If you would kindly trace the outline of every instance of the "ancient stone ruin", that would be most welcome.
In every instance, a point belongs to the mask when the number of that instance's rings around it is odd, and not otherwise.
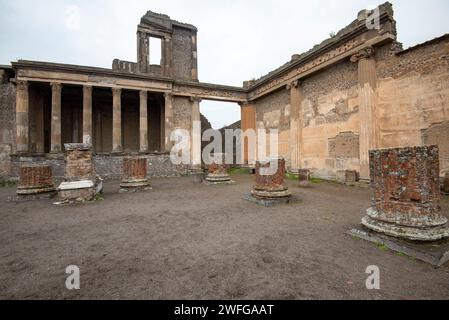
[[[128,157],[123,157],[123,177],[120,186],[120,193],[130,192],[134,192],[151,190],[151,186],[147,177],[147,159],[143,157],[133,156]]]
[[[214,155],[214,159],[210,165],[209,163],[208,170],[208,174],[205,179],[206,184],[213,185],[232,184],[234,183],[231,178],[227,171],[229,167],[225,162],[225,154],[220,153]]]
[[[244,196],[246,200],[265,206],[273,206],[273,205],[289,203],[291,201],[292,195],[288,188],[284,185],[285,169],[285,159],[281,158],[274,158],[264,161],[256,161],[256,182],[250,194]]]
[[[66,153],[65,160],[65,182],[61,183],[58,188],[58,192],[60,201],[58,204],[65,203],[82,202],[80,203],[91,201],[102,191],[103,187],[102,179],[96,174],[92,156],[92,145],[81,143],[67,144],[64,145]]]
[[[305,188],[309,187],[311,186],[310,179],[310,170],[308,169],[299,169],[298,172],[299,186]]]
[[[17,189],[17,200],[30,200],[39,199],[50,198],[54,196],[56,190],[54,186],[53,179],[52,169],[49,165],[41,164],[23,164],[20,168],[20,172],[19,181]]]
[[[371,183],[373,196],[372,207],[367,210],[367,216],[363,217],[362,224],[366,227],[377,232],[391,236],[410,240],[427,241],[439,240],[449,236],[448,220],[440,212],[439,158],[439,151],[437,146],[425,146],[421,147],[375,150],[370,151],[370,161]]]

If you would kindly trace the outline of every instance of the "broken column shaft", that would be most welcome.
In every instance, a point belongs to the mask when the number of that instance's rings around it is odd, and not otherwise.
[[[370,151],[370,165],[371,185],[373,196],[372,207],[367,210],[367,215],[362,219],[362,224],[369,229],[391,236],[410,240],[427,241],[439,240],[449,236],[448,220],[440,212],[439,167],[439,151],[437,146],[420,147],[377,150]]]

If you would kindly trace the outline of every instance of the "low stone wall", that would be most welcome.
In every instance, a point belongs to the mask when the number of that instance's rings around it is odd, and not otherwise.
[[[167,154],[153,155],[143,155],[142,157],[147,158],[148,162],[148,175],[151,177],[174,177],[188,174],[188,166],[171,164],[170,156]],[[44,155],[40,156],[24,157],[13,156],[11,159],[11,179],[17,179],[19,175],[20,163],[36,163],[36,162],[49,165],[52,167],[54,179],[64,179],[65,163],[63,156],[59,157],[56,159],[51,159]],[[94,155],[94,162],[96,173],[105,179],[121,179],[123,172],[123,155]]]

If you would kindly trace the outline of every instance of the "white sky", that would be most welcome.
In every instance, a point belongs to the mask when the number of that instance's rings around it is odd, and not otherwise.
[[[358,11],[375,7],[384,1],[362,0],[228,0],[224,1],[140,0],[0,0],[0,64],[7,64],[18,59],[36,60],[111,68],[113,58],[136,61],[136,27],[142,15],[148,10],[167,14],[173,19],[198,26],[199,78],[203,82],[241,86],[243,81],[259,77],[290,60],[292,54],[306,51],[327,38],[331,32],[337,32],[355,19]],[[392,0],[398,25],[399,39],[406,48],[449,32],[449,0]],[[240,108],[236,104],[202,101],[201,110],[216,129],[240,120]]]

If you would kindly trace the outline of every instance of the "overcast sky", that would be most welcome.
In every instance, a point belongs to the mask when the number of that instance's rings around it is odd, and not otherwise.
[[[0,0],[0,64],[7,64],[18,59],[34,60],[94,66],[110,68],[114,58],[136,62],[136,27],[142,15],[148,10],[167,14],[173,19],[198,26],[199,79],[203,82],[241,86],[243,81],[260,77],[288,61],[293,53],[301,53],[308,50],[328,37],[331,32],[337,32],[355,19],[358,11],[365,8],[373,8],[383,2],[372,0],[229,0],[225,1],[142,0]],[[449,0],[393,0],[400,41],[408,47],[442,35],[449,32]],[[215,129],[230,124],[240,119],[240,107],[235,104],[202,101],[201,112],[206,115]]]

